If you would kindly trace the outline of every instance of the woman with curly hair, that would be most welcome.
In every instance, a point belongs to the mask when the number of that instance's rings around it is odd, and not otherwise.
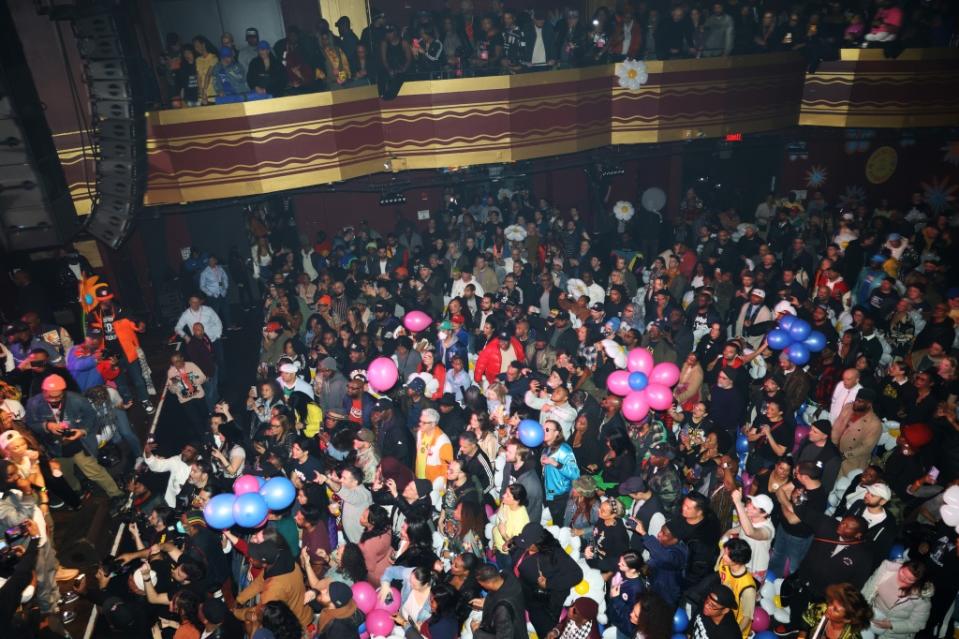
[[[848,583],[828,585],[825,592],[826,603],[811,603],[801,618],[809,630],[800,632],[798,639],[860,639],[862,630],[868,627],[873,615],[872,609],[859,589]]]
[[[489,460],[495,460],[498,455],[500,447],[499,441],[494,431],[494,425],[489,416],[488,412],[484,410],[473,412],[468,422],[467,429],[476,435],[480,449],[484,452]]]
[[[635,637],[644,637],[650,639],[664,639],[672,636],[674,608],[658,595],[652,592],[646,592],[639,596],[629,615],[629,622],[635,629]]]
[[[251,637],[255,639],[301,639],[303,632],[303,627],[287,605],[281,601],[270,601],[263,606],[259,629],[252,633]]]

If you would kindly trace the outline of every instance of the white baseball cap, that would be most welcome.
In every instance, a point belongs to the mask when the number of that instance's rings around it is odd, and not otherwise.
[[[774,507],[772,500],[768,495],[760,494],[761,495],[756,495],[749,498],[750,503],[752,503],[754,507],[763,512],[768,516],[772,514]]]

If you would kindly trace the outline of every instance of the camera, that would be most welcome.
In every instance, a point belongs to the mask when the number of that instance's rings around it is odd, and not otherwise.
[[[137,566],[136,562],[129,562],[125,564],[115,557],[111,555],[107,555],[100,561],[104,572],[110,577],[121,576],[131,573]]]
[[[61,432],[61,436],[65,438],[71,437],[75,434],[75,430],[69,427],[65,427]]]

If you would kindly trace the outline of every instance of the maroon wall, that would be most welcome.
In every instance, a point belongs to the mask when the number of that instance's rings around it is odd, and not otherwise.
[[[834,202],[850,187],[859,186],[870,195],[869,207],[877,206],[879,198],[888,198],[890,205],[901,206],[908,202],[912,193],[923,190],[922,184],[936,180],[949,179],[948,185],[959,185],[959,155],[946,162],[944,147],[951,142],[959,154],[959,140],[950,140],[947,132],[938,129],[898,130],[871,129],[872,138],[856,129],[803,128],[796,130],[794,140],[805,142],[808,158],[790,159],[788,149],[783,162],[781,190],[808,189],[806,174],[813,166],[823,166],[829,174],[822,190],[828,201]],[[866,178],[866,166],[871,155],[882,146],[890,146],[897,152],[898,158],[896,169],[888,180],[880,184],[873,184]],[[857,150],[851,149],[854,142]]]

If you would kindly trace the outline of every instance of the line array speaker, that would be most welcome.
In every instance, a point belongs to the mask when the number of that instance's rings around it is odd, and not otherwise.
[[[96,171],[97,185],[93,208],[85,227],[89,233],[112,248],[118,248],[128,235],[142,203],[146,170],[143,104],[134,73],[137,43],[129,36],[133,29],[126,28],[122,5],[118,4],[110,12],[79,17],[73,20],[72,25],[84,67],[84,76],[90,98],[96,149]]]

